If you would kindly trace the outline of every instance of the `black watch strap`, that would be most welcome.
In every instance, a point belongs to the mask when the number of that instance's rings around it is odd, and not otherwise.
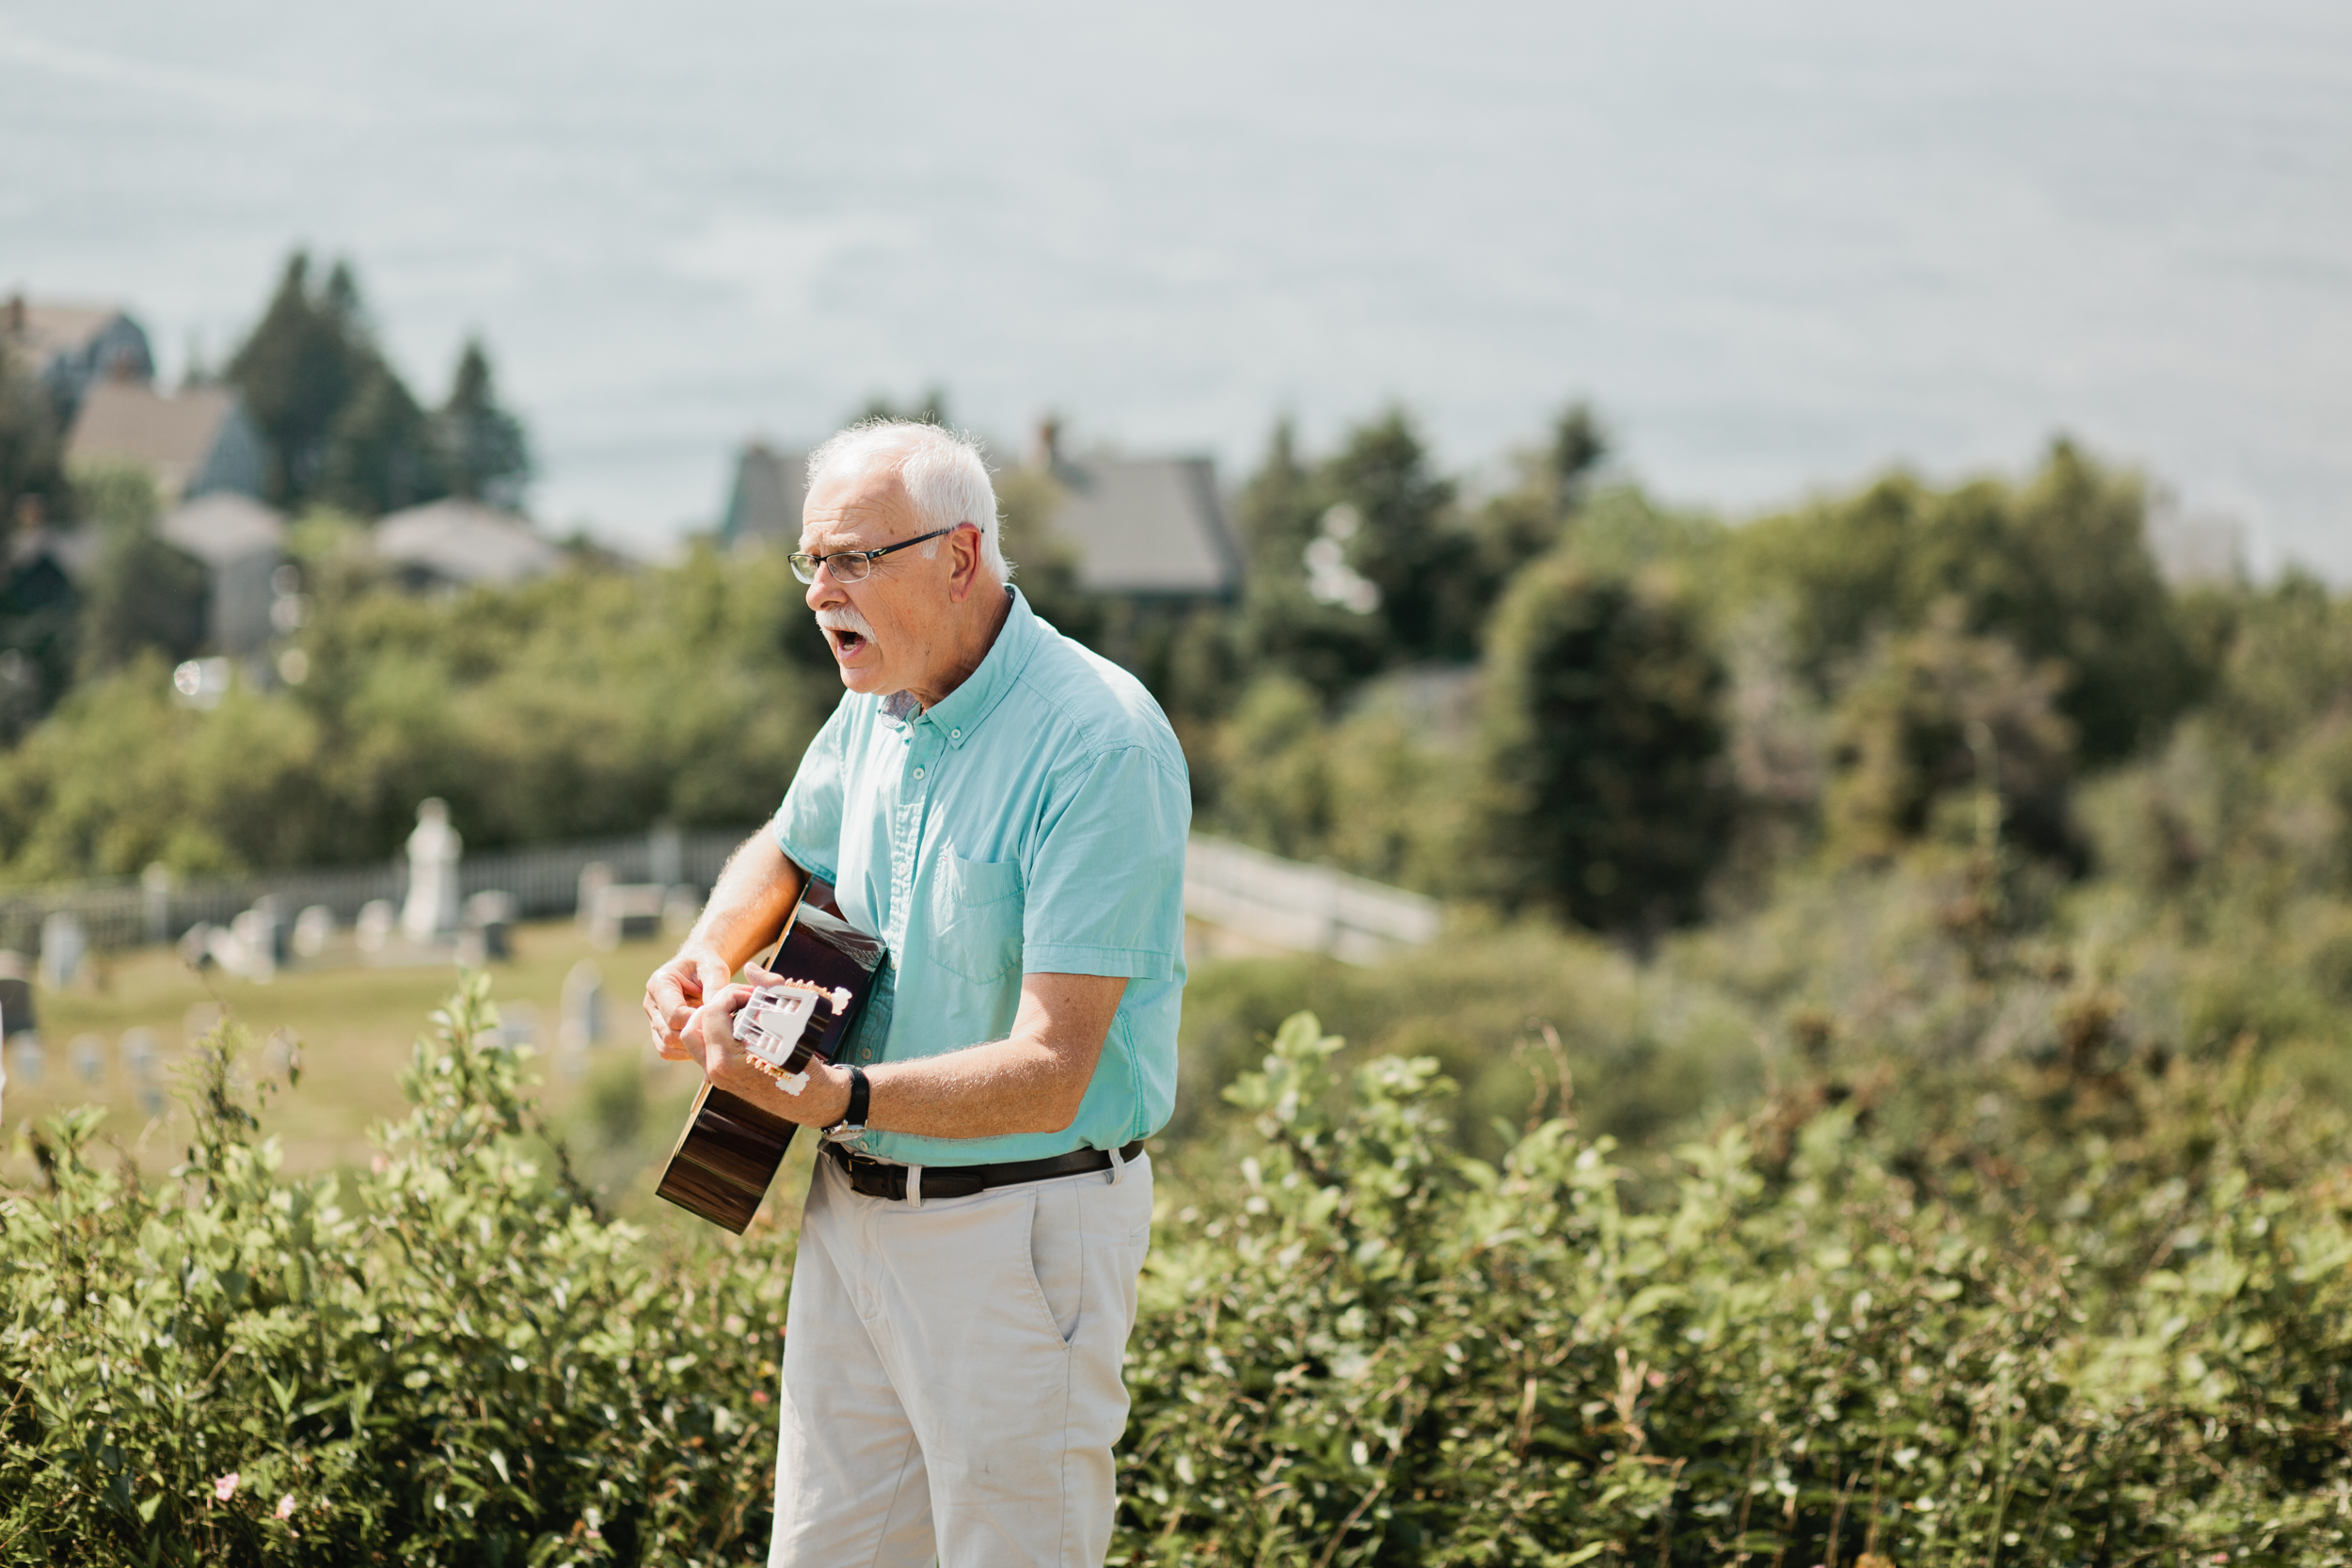
[[[869,1101],[869,1083],[861,1067],[852,1064],[849,1069],[850,1076],[850,1085],[847,1108],[841,1120],[835,1127],[839,1130],[861,1130],[865,1127]]]

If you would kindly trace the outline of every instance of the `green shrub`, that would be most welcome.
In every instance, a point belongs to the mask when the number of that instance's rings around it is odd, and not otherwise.
[[[764,1552],[774,1444],[767,1405],[788,1257],[774,1235],[663,1259],[633,1227],[604,1220],[533,1138],[517,1053],[498,1045],[485,981],[477,977],[440,1013],[404,1083],[415,1109],[381,1132],[375,1168],[345,1179],[286,1180],[235,1084],[243,1034],[228,1023],[199,1049],[189,1088],[197,1132],[168,1182],[150,1182],[100,1152],[92,1112],[56,1122],[38,1146],[48,1190],[0,1203],[0,1560],[50,1562],[531,1563],[756,1560]]]
[[[1643,1184],[1567,1116],[1534,1124],[1492,1162],[1460,1153],[1444,1117],[1451,1088],[1429,1057],[1373,1056],[1341,1082],[1337,1040],[1301,1013],[1229,1093],[1242,1117],[1166,1153],[1159,1227],[1133,1344],[1116,1562],[1334,1564],[1855,1562],[1866,1550],[1902,1565],[2352,1561],[2344,1367],[2352,1349],[2352,1139],[2342,1121],[2269,1086],[2250,1048],[2212,1066],[2131,1064],[2109,996],[2082,990],[2063,1009],[2056,1061],[1789,1083],[1678,1155],[1670,1182]],[[44,1188],[0,1200],[0,1560],[61,1562],[723,1562],[762,1555],[775,1447],[769,1420],[790,1237],[771,1230],[654,1257],[636,1229],[601,1218],[546,1141],[476,979],[439,1015],[405,1081],[413,1106],[364,1174],[287,1180],[239,1083],[234,1024],[206,1041],[188,1084],[196,1135],[167,1182],[102,1158],[88,1112],[43,1131]]]
[[[1677,1188],[1653,1212],[1632,1212],[1608,1139],[1586,1143],[1560,1119],[1536,1128],[1497,1165],[1455,1154],[1438,1114],[1445,1087],[1429,1060],[1375,1059],[1343,1091],[1327,1065],[1341,1043],[1301,1014],[1231,1097],[1255,1116],[1255,1134],[1184,1188],[1158,1238],[1134,1362],[1119,1561],[1341,1563],[1851,1562],[1867,1550],[1899,1563],[2345,1562],[2352,1554],[2339,1490],[2352,1483],[2340,1371],[2352,1342],[2352,1237],[2324,1167],[2345,1152],[2340,1131],[2293,1188],[2271,1187],[2292,1122],[2187,1091],[2138,1147],[2075,1140],[2038,1215],[1938,1194],[1890,1170],[1849,1107],[1813,1101],[1773,1160],[1738,1128],[1683,1151]]]

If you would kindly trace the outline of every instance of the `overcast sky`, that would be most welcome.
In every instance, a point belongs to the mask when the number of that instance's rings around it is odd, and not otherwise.
[[[718,512],[733,447],[751,433],[804,441],[873,394],[945,385],[955,416],[1017,443],[1041,411],[1058,409],[1081,438],[1215,453],[1233,480],[1285,411],[1317,442],[1392,401],[1411,408],[1455,468],[1489,467],[1570,395],[1593,397],[1619,432],[1629,467],[1667,498],[1746,515],[1904,461],[1938,476],[2026,466],[2063,428],[2246,527],[2258,566],[2290,555],[2352,576],[2352,7],[2309,0],[1984,2],[1932,9],[1823,0],[1632,8],[1576,4],[985,5],[911,0],[890,7],[424,0],[364,8],[261,0],[0,0],[0,288],[129,303],[175,362],[192,341],[217,359],[251,322],[291,245],[353,258],[397,359],[429,400],[441,396],[463,333],[482,330],[544,460],[536,512],[650,554]]]

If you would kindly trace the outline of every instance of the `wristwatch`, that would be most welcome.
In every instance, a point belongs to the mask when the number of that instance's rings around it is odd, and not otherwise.
[[[842,1141],[854,1138],[865,1132],[869,1096],[869,1083],[861,1067],[852,1064],[849,1069],[850,1083],[848,1103],[841,1120],[824,1130],[824,1134],[829,1140]]]

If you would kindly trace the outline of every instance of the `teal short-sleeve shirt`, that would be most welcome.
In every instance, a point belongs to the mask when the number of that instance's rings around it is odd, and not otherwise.
[[[970,678],[929,711],[903,698],[847,693],[807,751],[773,824],[774,840],[793,862],[834,882],[844,914],[887,943],[894,983],[864,1017],[847,1059],[864,1064],[920,1058],[1006,1037],[1015,1017],[1024,973],[1065,973],[1124,977],[1129,981],[1075,1121],[1064,1131],[958,1141],[869,1132],[864,1147],[877,1157],[930,1166],[1045,1158],[1085,1147],[1114,1148],[1159,1130],[1173,1109],[1183,965],[1183,871],[1190,812],[1189,774],[1164,714],[1135,677],[1057,632],[1011,588],[1009,612],[992,648]]]

